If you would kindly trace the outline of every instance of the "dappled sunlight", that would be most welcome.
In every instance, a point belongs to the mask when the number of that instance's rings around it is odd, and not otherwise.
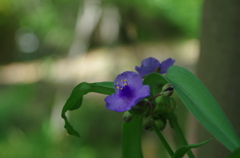
[[[114,76],[126,70],[131,71],[135,71],[134,67],[137,65],[140,66],[142,59],[149,57],[154,57],[162,61],[169,57],[176,59],[176,64],[187,68],[193,71],[198,58],[198,40],[191,40],[180,43],[168,43],[164,44],[158,43],[152,44],[148,43],[144,43],[140,45],[130,46],[122,46],[114,48],[103,48],[95,49],[83,56],[77,56],[74,58],[65,58],[54,60],[47,58],[43,60],[38,60],[30,62],[20,63],[14,63],[4,66],[0,67],[0,84],[26,83],[32,83],[40,81],[44,81],[63,84],[68,83],[76,84],[83,81],[94,82],[101,81],[112,80]]]
[[[6,84],[23,83],[31,83],[39,81],[39,77],[40,78],[38,75],[40,74],[38,70],[38,64],[34,62],[32,63],[15,63],[4,66],[3,65],[0,69],[0,80],[1,84]]]
[[[30,30],[32,29],[25,28],[21,28],[17,30],[16,35],[16,41],[20,50],[24,53],[30,53],[34,52],[38,49],[39,45],[39,40],[37,36],[33,33],[34,32]]]

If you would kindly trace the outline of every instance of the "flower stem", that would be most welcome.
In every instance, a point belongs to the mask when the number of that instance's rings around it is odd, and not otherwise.
[[[150,102],[156,98],[157,97],[163,95],[160,93],[156,95],[149,99],[149,103]]]
[[[168,114],[170,123],[172,125],[176,133],[180,140],[183,145],[188,145],[188,143],[184,136],[182,131],[177,121],[176,117],[174,113],[169,113],[169,116]],[[189,158],[195,158],[195,157],[190,149],[187,153]]]
[[[153,125],[154,130],[158,136],[159,138],[162,142],[170,156],[173,157],[174,153],[173,151],[165,139],[162,134],[157,127],[155,123],[154,122],[154,127]]]

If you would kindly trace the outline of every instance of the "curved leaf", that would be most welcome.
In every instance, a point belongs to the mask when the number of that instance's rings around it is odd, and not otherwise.
[[[189,71],[183,68],[176,66],[171,66],[168,70],[166,75],[166,79],[174,86],[176,86],[175,90],[178,95],[188,109],[203,126],[218,140],[225,146],[232,151],[236,150],[240,145],[240,140],[228,119],[216,101],[205,86],[204,86],[200,80]]]
[[[196,144],[186,145],[183,146],[178,149],[177,150],[174,154],[173,158],[182,158],[190,149],[199,147],[207,143],[211,140],[212,140],[212,138],[208,140],[201,143]]]
[[[65,126],[64,126],[66,129],[68,134],[80,137],[79,133],[76,131],[74,129],[70,124],[65,114],[68,110],[70,111],[78,109],[81,106],[82,102],[83,96],[90,92],[92,92],[110,95],[115,92],[113,82],[107,82],[89,83],[83,82],[79,84],[78,84],[73,90],[70,96],[67,100],[62,110],[62,111],[61,115],[65,122]]]

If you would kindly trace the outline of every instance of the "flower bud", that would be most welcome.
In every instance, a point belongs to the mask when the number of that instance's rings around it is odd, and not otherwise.
[[[165,119],[161,117],[162,118],[159,118],[155,119],[155,123],[158,128],[158,129],[162,131],[166,126],[167,122],[166,123],[166,119]]]
[[[150,117],[145,118],[143,122],[143,128],[147,130],[151,130],[149,131],[153,130],[154,123],[154,119],[150,116]]]
[[[174,91],[174,90],[171,84],[167,84],[162,87],[162,92],[161,92],[163,96],[168,97],[172,95]]]
[[[125,111],[123,115],[123,120],[128,123],[129,122],[132,120],[133,116],[129,111]]]
[[[176,107],[176,101],[171,97],[166,97],[162,96],[160,101],[157,105],[154,111],[158,114],[160,114],[160,115],[165,113],[169,113],[174,111]]]
[[[138,105],[133,106],[131,110],[130,111],[131,114],[135,116],[141,116],[145,115],[146,112],[148,112],[150,107],[147,105],[146,101],[141,101],[136,104]]]

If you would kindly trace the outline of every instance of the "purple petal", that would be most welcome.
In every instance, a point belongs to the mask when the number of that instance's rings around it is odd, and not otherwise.
[[[112,110],[117,112],[121,112],[129,110],[135,105],[142,99],[150,95],[150,89],[148,85],[142,85],[142,80],[139,74],[135,72],[127,71],[123,73],[119,75],[118,75],[114,82],[116,93],[113,94],[105,98],[106,106],[107,109]]]
[[[119,112],[123,112],[132,109],[130,108],[135,105],[131,105],[133,104],[133,100],[129,99],[130,98],[125,98],[121,97],[116,93],[113,94],[105,98],[104,100],[106,103],[106,108],[113,111]]]
[[[139,89],[135,95],[141,96],[142,97],[146,97],[150,95],[150,89],[149,85],[144,85],[140,88],[142,89]]]
[[[134,105],[135,105],[142,99],[150,95],[150,87],[148,85],[144,85],[136,92],[135,97],[135,101]]]
[[[123,72],[123,73],[118,75],[114,82],[115,87],[115,91],[118,92],[120,91],[118,87],[117,89],[118,84],[120,87],[124,87],[125,86],[124,84],[128,85],[125,87],[129,88],[129,92],[139,90],[137,89],[141,88],[142,84],[142,80],[139,74],[135,72],[129,71],[125,71],[127,72]]]
[[[161,66],[161,73],[160,71],[161,74],[166,73],[168,68],[174,64],[175,60],[174,60],[170,58],[166,59],[166,60],[162,62],[160,68]]]
[[[156,59],[152,57],[148,57],[150,58],[147,58],[142,61],[142,65],[140,67],[136,66],[135,69],[140,75],[141,77],[153,72],[154,72],[155,69],[160,66],[160,62]]]
[[[106,106],[107,109],[118,112],[123,112],[129,110],[134,106],[142,99],[150,95],[150,89],[148,85],[144,85],[131,97],[124,97],[120,96],[116,93],[113,94],[105,98]]]

